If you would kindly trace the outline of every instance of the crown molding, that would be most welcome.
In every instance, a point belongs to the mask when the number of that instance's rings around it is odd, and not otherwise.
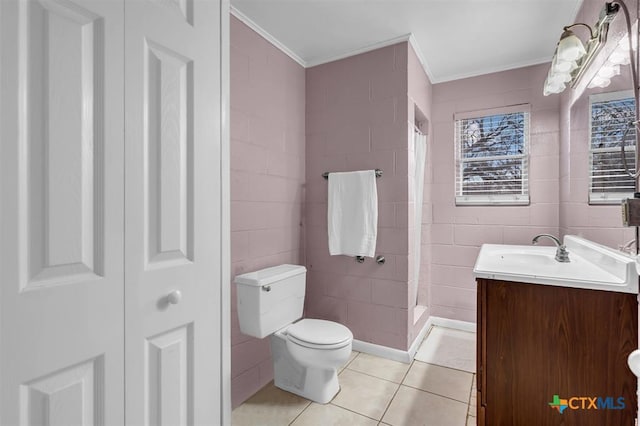
[[[304,60],[278,40],[268,32],[232,5],[229,6],[230,13],[266,40],[304,68],[308,68],[308,64]]]
[[[441,79],[432,80],[432,84],[443,83],[467,78],[482,76],[495,73],[510,71],[526,67],[538,65],[546,63],[550,63],[552,58],[544,57],[546,58],[539,58],[534,60],[518,62],[504,66],[479,70],[469,73],[464,73],[452,75]]]
[[[412,33],[408,33],[397,37],[385,40],[356,49],[345,52],[341,54],[329,57],[312,59],[307,62],[307,67],[310,67],[343,59],[382,48],[396,44],[406,42],[410,44],[430,82],[434,83],[434,78],[428,66],[421,49],[417,41]]]
[[[381,41],[359,48],[347,51],[339,54],[326,57],[321,57],[313,58],[307,61],[307,67],[311,67],[343,59],[389,46],[403,42],[408,42],[411,34],[406,34],[401,36]]]
[[[433,85],[436,81],[428,65],[420,47],[416,39],[412,33],[410,33],[408,39],[409,44],[410,44],[429,80]]]
[[[313,58],[307,61],[303,59],[295,53],[255,22],[232,5],[229,6],[230,13],[238,19],[304,68],[308,68],[319,65],[343,59],[403,42],[408,42],[413,49],[431,83],[435,83],[446,80],[437,81],[433,76],[419,45],[412,33],[405,34],[400,36],[371,44],[366,46],[341,53],[341,54],[324,57]]]

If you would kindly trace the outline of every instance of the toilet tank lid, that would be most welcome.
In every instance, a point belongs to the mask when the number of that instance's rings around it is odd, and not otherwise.
[[[283,264],[276,266],[267,268],[256,271],[243,274],[236,276],[234,282],[238,284],[257,286],[262,286],[298,275],[306,273],[306,267],[299,265]]]

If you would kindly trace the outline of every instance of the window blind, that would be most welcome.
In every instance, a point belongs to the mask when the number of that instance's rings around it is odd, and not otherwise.
[[[590,168],[590,179],[589,202],[593,204],[604,204],[617,203],[624,198],[631,197],[634,191],[634,179],[628,175],[624,169],[620,148],[624,138],[626,162],[631,171],[635,173],[635,154],[636,132],[632,129],[625,133],[629,123],[634,120],[634,115],[635,102],[628,92],[616,92],[590,96],[590,150],[589,154]]]
[[[528,193],[529,116],[528,107],[518,111],[475,116],[455,120],[456,163],[457,167],[456,186],[456,204],[528,204],[529,200]]]

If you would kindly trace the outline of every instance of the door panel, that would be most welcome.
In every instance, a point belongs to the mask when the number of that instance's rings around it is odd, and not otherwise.
[[[21,393],[21,401],[22,407],[26,412],[23,418],[29,419],[24,424],[33,425],[65,426],[76,425],[99,425],[104,423],[104,414],[99,391],[104,389],[104,379],[103,358],[100,357],[35,380],[22,386]]]
[[[146,357],[145,362],[147,366],[147,388],[145,398],[148,404],[149,422],[152,426],[163,424],[170,425],[193,424],[193,396],[191,391],[193,384],[193,332],[191,324],[147,339]]]
[[[220,420],[220,278],[220,42],[220,1],[192,1],[138,0],[125,3],[125,43],[126,189],[125,308],[127,321],[126,338],[126,418],[129,425],[165,426],[219,424]]]
[[[153,268],[164,267],[193,261],[193,125],[193,61],[148,40],[145,44],[144,98],[146,125],[144,131],[144,147],[148,168],[145,179],[148,244],[148,267]]]
[[[22,259],[27,262],[22,272],[21,289],[26,289],[100,278],[103,261],[101,249],[103,232],[96,216],[103,208],[104,181],[101,168],[96,167],[96,153],[102,152],[103,144],[104,111],[100,106],[103,101],[103,75],[100,68],[104,61],[104,46],[103,18],[79,5],[52,2],[24,2],[20,4],[19,27],[20,40],[24,43],[25,51],[18,59],[20,72],[18,84],[25,89],[19,116],[20,145],[27,149],[19,166],[27,175],[26,184],[20,188],[25,224]]]
[[[123,88],[122,67],[123,19],[122,2],[90,0],[3,0],[0,4],[0,183],[0,349],[0,424],[69,424],[90,418],[90,423],[120,425],[124,422],[123,385],[124,294],[123,283]]]

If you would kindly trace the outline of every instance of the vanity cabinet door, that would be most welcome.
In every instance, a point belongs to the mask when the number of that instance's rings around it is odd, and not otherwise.
[[[636,295],[630,294],[491,280],[478,280],[479,285],[478,382],[478,425],[578,425],[582,426],[633,425],[636,415],[636,378],[627,367],[627,355],[637,347],[638,328]]]
[[[477,359],[476,379],[477,395],[477,425],[482,426],[486,425],[485,420],[486,392],[483,391],[486,387],[486,376],[484,371],[486,363],[486,299],[486,280],[478,280],[477,303]]]

